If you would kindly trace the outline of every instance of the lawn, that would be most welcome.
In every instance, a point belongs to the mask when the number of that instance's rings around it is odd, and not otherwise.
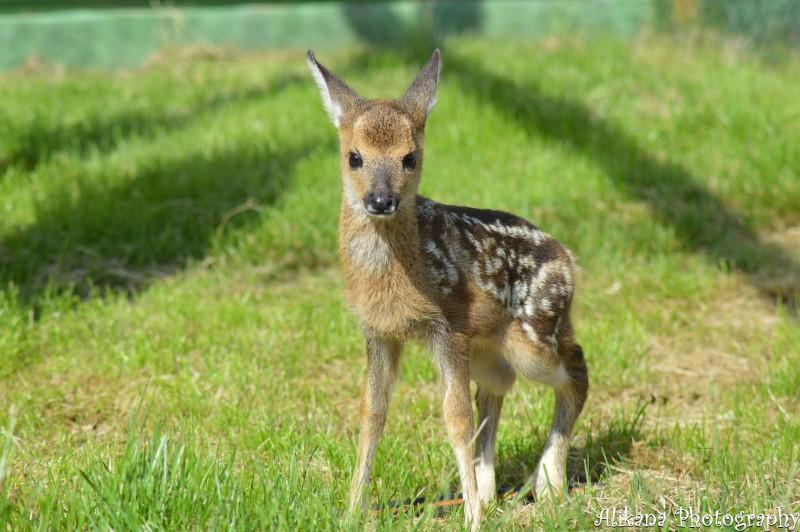
[[[336,229],[340,192],[336,141],[301,53],[259,54],[222,50],[169,50],[139,69],[111,74],[34,65],[0,76],[0,529],[151,528],[320,529],[357,528],[343,513],[358,432],[358,404],[365,367],[362,339],[344,304],[336,254]],[[574,312],[577,332],[590,368],[591,394],[574,436],[569,469],[574,491],[558,505],[505,501],[488,510],[487,528],[590,526],[602,508],[629,506],[645,511],[691,506],[698,512],[800,512],[800,333],[797,315],[800,275],[800,56],[790,51],[774,57],[719,38],[682,41],[653,36],[627,41],[565,37],[516,44],[452,39],[444,47],[439,101],[428,123],[422,193],[444,202],[507,210],[525,216],[569,246],[580,260],[580,278]],[[430,499],[457,487],[458,474],[441,422],[438,376],[429,354],[415,345],[406,350],[386,432],[378,451],[370,501],[375,504],[423,495]],[[534,469],[549,426],[553,401],[550,390],[521,380],[506,399],[498,442],[498,485],[522,486]],[[399,95],[428,55],[352,50],[317,55],[368,97]],[[448,528],[462,524],[461,512],[394,513],[385,508],[368,517],[371,528]]]

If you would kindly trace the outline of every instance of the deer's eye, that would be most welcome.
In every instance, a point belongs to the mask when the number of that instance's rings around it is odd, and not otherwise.
[[[349,165],[352,169],[356,169],[362,167],[363,161],[360,155],[352,151],[349,154]]]
[[[405,156],[402,161],[403,168],[407,170],[413,170],[416,165],[416,157],[415,153],[411,152]]]

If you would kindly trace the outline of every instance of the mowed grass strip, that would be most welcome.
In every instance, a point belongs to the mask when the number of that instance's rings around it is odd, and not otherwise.
[[[357,434],[358,404],[365,365],[361,337],[343,302],[335,255],[339,190],[337,143],[300,54],[260,55],[231,51],[167,53],[140,70],[108,74],[33,68],[0,77],[0,432],[0,521],[8,528],[356,528],[343,511]],[[781,506],[799,511],[800,337],[795,314],[800,280],[800,103],[794,93],[800,59],[790,51],[777,65],[725,41],[690,44],[652,37],[628,43],[555,38],[531,45],[454,40],[446,43],[440,98],[428,125],[422,192],[440,201],[508,210],[527,217],[571,247],[582,265],[574,319],[591,368],[592,391],[574,439],[569,474],[579,489],[557,506],[501,502],[488,513],[488,527],[590,526],[600,508],[626,505],[644,510],[691,504],[697,511],[762,512]],[[385,435],[379,448],[370,500],[375,504],[448,492],[457,485],[457,471],[442,427],[437,372],[427,352],[408,347]],[[521,381],[506,399],[498,444],[499,485],[522,486],[533,471],[549,427],[553,399],[547,389]],[[399,95],[424,59],[398,53],[354,51],[321,57],[368,97]],[[385,508],[368,518],[374,527],[447,528],[461,525],[461,514],[412,516]]]

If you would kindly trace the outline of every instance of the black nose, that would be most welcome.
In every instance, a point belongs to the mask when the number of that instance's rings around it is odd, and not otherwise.
[[[364,199],[364,204],[366,209],[370,214],[377,215],[389,215],[395,212],[399,202],[395,195],[391,193],[380,193],[368,192]]]

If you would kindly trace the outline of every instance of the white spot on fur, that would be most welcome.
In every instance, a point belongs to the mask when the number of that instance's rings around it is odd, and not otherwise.
[[[531,240],[535,244],[539,245],[546,235],[541,231],[533,227],[522,225],[507,225],[498,220],[487,226],[487,229],[499,234],[527,240]]]
[[[536,310],[532,300],[530,298],[525,301],[524,306],[524,311],[527,316],[531,317],[534,315],[535,311]]]
[[[522,327],[529,339],[535,342],[539,342],[538,336],[536,332],[531,325],[527,322],[523,322]]]

